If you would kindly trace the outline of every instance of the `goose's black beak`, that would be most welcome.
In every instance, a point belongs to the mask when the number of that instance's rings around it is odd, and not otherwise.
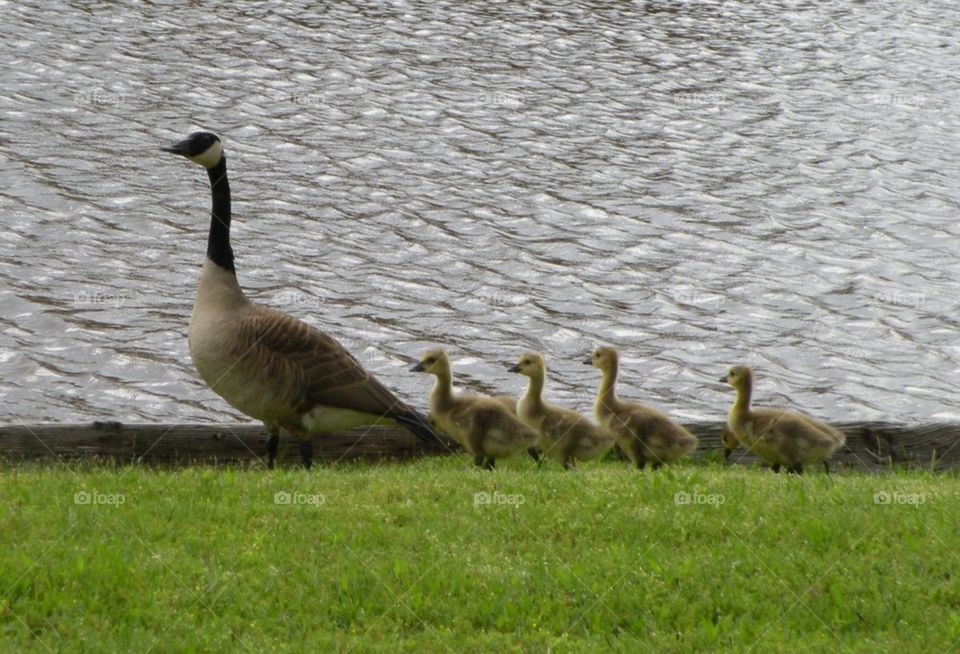
[[[724,460],[728,460],[733,451],[732,449],[725,447],[724,450]]]
[[[160,148],[161,151],[186,156],[190,156],[190,145],[189,140],[184,140],[168,146],[164,146]]]
[[[422,362],[417,362],[414,366],[410,368],[410,371],[415,372],[422,372],[425,370],[424,366]]]
[[[520,373],[520,368],[519,364],[514,364],[516,365],[511,366],[506,370],[509,372],[516,373]]]

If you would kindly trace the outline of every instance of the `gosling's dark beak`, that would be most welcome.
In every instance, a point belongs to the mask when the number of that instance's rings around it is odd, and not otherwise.
[[[724,460],[728,460],[733,451],[732,449],[725,447],[724,448]]]
[[[725,376],[719,379],[719,381],[723,383],[726,383],[728,380],[729,379]]]
[[[415,372],[422,372],[425,370],[424,366],[422,362],[417,362],[414,366],[410,368],[410,371]]]
[[[593,363],[592,358],[588,357],[587,359],[582,362],[586,365],[592,365]]]
[[[159,149],[162,151],[185,156],[189,156],[190,153],[189,140],[184,140],[168,146],[164,146]]]
[[[520,372],[520,368],[519,364],[514,364],[516,365],[511,366],[506,370],[509,372],[518,373]]]

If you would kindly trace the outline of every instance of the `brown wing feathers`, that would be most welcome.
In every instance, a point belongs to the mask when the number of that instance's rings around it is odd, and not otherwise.
[[[297,413],[304,413],[319,404],[360,411],[380,416],[395,418],[409,414],[410,408],[367,372],[357,360],[333,338],[297,319],[263,305],[254,305],[250,314],[243,320],[240,330],[249,337],[243,341],[252,341],[248,346],[254,359],[270,366],[282,366],[282,374],[272,378],[282,380],[283,387],[280,393]]]

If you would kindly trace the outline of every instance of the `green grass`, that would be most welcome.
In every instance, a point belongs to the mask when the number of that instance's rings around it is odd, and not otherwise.
[[[619,461],[585,465],[569,474],[552,465],[539,472],[526,460],[505,461],[494,474],[471,469],[463,456],[404,463],[274,471],[200,467],[174,470],[131,467],[7,465],[0,467],[0,651],[131,652],[281,651],[540,652],[622,651],[627,652],[944,652],[960,647],[960,477],[913,471],[880,475],[811,473],[802,478],[713,463],[638,473]],[[275,493],[300,493],[301,504],[276,504]],[[496,493],[497,503],[475,505],[476,493]],[[77,504],[76,493],[98,493],[90,504]],[[885,491],[891,502],[878,505],[874,496]]]

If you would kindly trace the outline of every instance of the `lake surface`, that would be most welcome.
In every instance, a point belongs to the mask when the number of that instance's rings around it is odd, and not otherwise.
[[[240,417],[202,384],[188,359],[186,329],[205,246],[210,194],[204,170],[156,149],[200,127],[221,133],[228,153],[234,209],[233,239],[240,281],[254,299],[290,312],[333,334],[400,396],[424,407],[431,379],[407,371],[413,357],[433,343],[451,349],[458,385],[480,391],[520,392],[526,380],[505,370],[530,347],[547,353],[551,399],[588,409],[599,375],[581,361],[596,343],[623,349],[621,396],[648,401],[683,419],[722,418],[733,392],[716,380],[734,363],[757,368],[759,402],[803,408],[828,419],[960,419],[959,115],[960,8],[939,1],[657,3],[390,3],[377,8],[291,1],[276,9],[241,2],[206,11],[206,5],[0,2],[0,222],[0,421],[231,421]]]

